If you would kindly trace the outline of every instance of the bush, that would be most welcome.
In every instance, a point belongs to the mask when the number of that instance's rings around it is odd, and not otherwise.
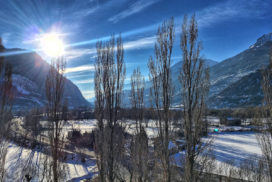
[[[73,146],[80,147],[82,147],[93,148],[95,139],[94,131],[90,132],[86,132],[82,134],[81,134],[80,130],[76,129],[71,129],[73,130],[68,132],[68,137],[67,137],[70,142],[71,142]]]

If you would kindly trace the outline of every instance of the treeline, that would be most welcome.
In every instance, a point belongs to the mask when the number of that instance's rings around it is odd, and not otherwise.
[[[221,173],[225,170],[226,180],[233,181],[241,180],[272,181],[272,147],[271,132],[270,111],[271,78],[272,72],[269,68],[264,75],[263,89],[265,94],[265,106],[259,109],[237,110],[227,110],[223,111],[207,109],[207,98],[209,90],[209,70],[200,58],[200,54],[202,47],[198,40],[198,29],[196,20],[194,15],[190,21],[185,16],[180,30],[176,31],[175,23],[173,18],[165,22],[158,28],[154,50],[154,57],[150,56],[148,61],[149,77],[151,83],[150,94],[150,110],[146,109],[144,105],[145,81],[140,68],[136,68],[131,76],[131,91],[130,96],[131,108],[126,110],[121,108],[123,86],[125,78],[124,52],[121,35],[116,40],[114,36],[109,41],[97,42],[97,56],[95,64],[95,94],[96,98],[95,107],[96,118],[98,127],[95,133],[95,150],[99,175],[96,180],[103,182],[126,181],[168,181],[184,181],[188,182],[201,181],[219,181],[223,179],[221,175],[213,175],[213,173]],[[255,160],[249,159],[248,163],[241,163],[238,169],[233,168],[232,161],[224,166],[216,166],[212,147],[213,137],[207,137],[204,143],[203,136],[207,135],[207,125],[206,114],[226,116],[254,117],[256,121],[258,142],[263,153],[263,157]],[[173,47],[175,42],[176,32],[181,32],[180,39],[180,47],[182,54],[182,66],[180,70],[179,80],[181,87],[181,93],[182,99],[179,104],[183,106],[179,111],[171,111],[174,86],[172,82],[170,70]],[[148,132],[150,128],[146,122],[146,116],[155,120],[154,125],[157,132],[155,138],[149,138]],[[126,121],[127,117],[135,120],[133,132],[128,135],[127,128],[131,125]],[[182,144],[175,148],[172,143],[177,144],[180,139]]]
[[[201,179],[204,170],[209,165],[210,157],[205,150],[209,145],[211,141],[202,142],[201,138],[207,131],[207,122],[205,122],[206,106],[206,100],[209,87],[209,75],[208,70],[204,63],[200,58],[200,53],[201,47],[198,41],[198,26],[194,15],[190,21],[185,16],[181,29],[180,44],[183,60],[183,65],[180,71],[180,83],[182,87],[182,98],[181,103],[184,107],[179,113],[171,110],[174,86],[171,79],[170,67],[172,64],[172,53],[175,40],[175,36],[176,30],[173,18],[165,22],[158,28],[157,35],[157,40],[154,48],[155,57],[151,56],[148,61],[149,75],[152,86],[150,90],[150,96],[151,110],[146,110],[144,104],[144,97],[145,81],[139,67],[135,69],[131,77],[131,92],[130,96],[131,106],[129,110],[121,109],[122,95],[126,69],[124,62],[124,51],[121,35],[116,40],[114,36],[108,41],[97,43],[97,56],[95,64],[95,94],[96,98],[95,107],[97,126],[95,148],[99,176],[97,180],[102,181],[182,181],[197,181]],[[177,139],[176,134],[178,130],[183,132],[184,147],[185,155],[176,159],[172,155],[169,145]],[[153,124],[157,131],[157,135],[154,139],[150,139],[147,134],[148,126],[144,119],[149,117],[156,120]],[[132,118],[135,120],[135,126],[131,136],[126,135],[126,130],[127,124],[123,117]],[[202,159],[197,161],[197,157],[202,153]],[[149,148],[153,146],[153,150]]]

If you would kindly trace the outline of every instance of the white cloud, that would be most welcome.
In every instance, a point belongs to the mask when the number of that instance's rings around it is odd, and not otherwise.
[[[65,57],[66,57],[68,61],[82,56],[87,55],[92,55],[96,53],[96,49],[95,48],[91,49],[81,48],[83,49],[73,49],[65,51]],[[89,56],[92,57],[94,56]]]
[[[5,32],[7,33],[3,33],[1,36],[2,40],[2,44],[5,45],[7,45],[10,37],[11,37],[11,33]]]
[[[86,79],[84,80],[79,80],[73,82],[76,84],[88,84],[93,83],[93,79]]]
[[[94,69],[95,69],[93,65],[85,65],[81,66],[68,68],[67,67],[65,71],[66,75],[67,73],[71,73],[85,71],[94,71]]]
[[[155,41],[156,41],[156,37],[154,36],[150,36],[152,37],[147,37],[136,40],[125,42],[124,42],[123,46],[125,50],[141,49],[144,48],[149,47],[153,45],[154,45]],[[65,56],[68,61],[70,60],[74,60],[77,58],[82,57],[80,56],[90,55],[90,59],[92,59],[96,58],[96,48],[89,49],[83,48],[81,49],[73,49],[66,51]]]
[[[82,93],[86,99],[90,99],[95,97],[95,91],[82,91]]]
[[[139,12],[152,5],[158,2],[160,0],[139,0],[135,2],[129,6],[126,10],[122,11],[119,13],[108,19],[111,22],[116,23],[122,19],[123,19],[134,14]]]
[[[228,1],[214,5],[197,12],[198,22],[198,23],[200,27],[204,27],[211,26],[212,24],[232,19],[233,20],[243,18],[263,18],[266,13],[268,12],[272,5],[266,0],[261,1],[257,0],[228,0]]]
[[[154,45],[155,41],[156,41],[156,37],[154,36],[150,36],[152,37],[147,37],[132,41],[127,42],[123,43],[125,44],[123,45],[125,50],[137,49],[149,47]]]

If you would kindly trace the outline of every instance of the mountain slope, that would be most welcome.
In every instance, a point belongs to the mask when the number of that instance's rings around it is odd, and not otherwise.
[[[210,69],[210,76],[211,82],[210,95],[218,94],[220,92],[243,77],[249,74],[254,72],[259,69],[265,68],[268,65],[269,61],[269,51],[272,45],[272,42],[268,41],[258,46],[250,46],[252,47],[235,56],[225,60],[217,64]]]
[[[180,105],[181,98],[181,94],[180,93],[181,87],[179,79],[180,72],[182,67],[182,61],[180,61],[173,65],[172,65],[170,69],[172,81],[174,88],[173,105]],[[149,98],[150,92],[150,88],[152,87],[152,83],[150,81],[146,81],[145,86],[145,91],[144,98],[145,106],[150,106],[150,96]],[[130,94],[130,90],[125,90],[124,92],[123,103],[122,103],[124,107],[129,107],[130,105],[130,99],[129,101]],[[208,68],[219,63],[210,59],[203,59]],[[130,88],[130,85],[129,86]]]
[[[209,106],[217,108],[234,107],[244,107],[260,105],[263,99],[263,94],[261,88],[261,83],[262,77],[261,70],[265,69],[269,63],[269,53],[272,47],[272,33],[268,33],[257,39],[256,43],[251,46],[246,50],[235,56],[225,60],[217,64],[210,69],[211,86],[210,91]]]
[[[247,107],[259,105],[262,103],[263,99],[263,93],[261,88],[262,74],[262,70],[258,70],[255,72],[251,73],[248,75],[241,78],[241,79],[234,83],[229,86],[219,93],[209,98],[209,107],[216,108],[224,108],[229,107],[227,108]]]
[[[6,56],[5,61],[12,66],[13,70],[13,89],[15,94],[14,105],[14,110],[23,110],[35,107],[42,107],[46,104],[45,87],[45,83],[47,75],[50,65],[45,61],[36,53],[32,52],[33,53],[29,53],[14,55]],[[73,84],[69,79],[65,79],[65,89],[64,98],[68,100],[69,107],[74,107],[89,106],[89,104],[82,95],[78,87]],[[23,51],[22,49],[5,49],[5,52],[12,52]]]

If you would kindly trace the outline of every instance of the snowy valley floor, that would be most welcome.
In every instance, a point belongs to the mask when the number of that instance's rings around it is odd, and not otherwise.
[[[214,139],[213,144],[212,142],[213,153],[216,158],[217,165],[221,165],[225,163],[235,165],[233,166],[239,167],[239,164],[245,160],[249,159],[253,159],[261,155],[261,151],[258,145],[255,133],[248,131],[242,132],[224,132],[213,134],[212,135]],[[21,181],[26,171],[24,168],[29,158],[34,161],[39,159],[39,155],[46,155],[39,152],[38,150],[34,151],[20,147],[14,143],[10,143],[9,145],[5,168],[6,168],[6,181]],[[92,157],[86,158],[86,162],[82,163],[79,157],[72,157],[69,155],[66,161],[67,167],[68,165],[66,180],[69,181],[79,181],[85,179],[90,179],[92,176],[97,174],[97,170],[94,155]],[[73,128],[77,128],[83,131],[89,131],[95,127],[95,120],[84,120],[86,121],[74,122],[76,123],[71,122],[65,128],[66,132],[70,131]],[[152,124],[148,129],[148,136],[154,136],[154,131],[156,134],[156,130]],[[176,157],[179,157],[178,153]],[[227,175],[223,173],[222,175]]]

